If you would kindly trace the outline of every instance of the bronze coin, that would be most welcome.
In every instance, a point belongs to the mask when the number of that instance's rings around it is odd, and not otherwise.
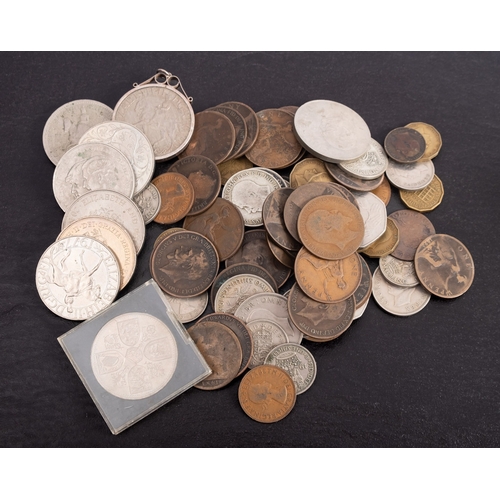
[[[399,232],[399,242],[391,255],[401,260],[410,261],[414,260],[416,250],[420,243],[429,236],[435,234],[434,227],[428,218],[422,214],[411,210],[399,210],[389,215],[388,218],[393,220],[398,228]]]
[[[283,217],[284,207],[288,198],[294,190],[290,188],[281,188],[270,193],[265,200],[262,209],[263,219],[264,225],[271,239],[282,248],[294,251],[300,250],[301,246],[290,234],[286,228]]]
[[[392,190],[391,191],[391,186],[387,178],[384,173],[382,183],[376,188],[373,190],[371,192],[381,199],[387,207],[391,198]]]
[[[168,172],[176,172],[182,174],[189,180],[193,187],[194,191],[194,203],[188,215],[196,215],[208,209],[215,201],[220,191],[221,185],[221,176],[216,164],[208,158],[198,155],[181,158],[168,168]]]
[[[283,370],[273,365],[259,365],[248,372],[243,378],[240,384],[238,392],[238,398],[243,411],[251,418],[262,423],[274,423],[286,417],[294,407],[296,399],[296,390],[292,378]]]
[[[352,323],[355,310],[355,302],[354,295],[340,302],[331,304],[326,304],[315,301],[304,293],[297,284],[294,284],[290,292],[288,299],[288,308],[291,319],[297,328],[304,333],[308,340],[331,340],[336,338],[346,331]]]
[[[278,108],[289,113],[292,115],[295,115],[296,111],[300,108],[297,106],[287,105],[289,106],[285,106]]]
[[[359,205],[355,197],[351,191],[344,186],[343,185],[336,183],[332,183],[333,187],[339,192],[339,194],[349,201],[359,210]]]
[[[299,214],[303,207],[311,200],[319,196],[327,195],[342,196],[333,183],[308,183],[297,188],[293,191],[286,201],[283,213],[283,216],[286,228],[293,238],[300,242],[300,237],[297,228],[297,222]]]
[[[360,283],[353,296],[355,301],[355,308],[359,307],[366,303],[370,296],[372,288],[372,277],[371,272],[364,258],[360,255],[359,255],[362,266],[362,274]]]
[[[175,297],[193,297],[201,294],[207,290],[213,282],[218,272],[219,260],[217,252],[213,244],[206,237],[191,231],[180,231],[169,236],[164,240],[153,250],[150,261],[150,271],[153,278],[163,291]]]
[[[269,234],[267,234],[267,242],[270,249],[272,253],[280,263],[291,269],[295,268],[294,267],[295,255],[289,251],[285,250],[275,243],[270,239]]]
[[[291,270],[279,262],[272,253],[267,242],[266,233],[264,229],[249,230],[245,233],[241,247],[233,256],[226,261],[226,266],[228,267],[234,264],[245,263],[252,263],[264,268],[272,275],[275,280],[278,287],[281,287],[287,280],[291,273]]]
[[[157,247],[159,243],[165,239],[170,235],[177,232],[184,231],[184,229],[182,228],[176,227],[172,227],[162,232],[156,239],[153,246],[153,250]]]
[[[366,180],[360,179],[342,170],[337,164],[326,162],[324,163],[328,171],[337,182],[350,189],[364,192],[373,190],[380,186],[384,179],[384,175],[372,180]]]
[[[236,376],[239,376],[248,366],[253,354],[253,339],[249,331],[246,326],[241,320],[230,314],[222,313],[213,313],[203,317],[198,321],[201,323],[209,321],[212,322],[219,323],[231,329],[238,339],[242,350],[242,361],[238,372]]]
[[[295,262],[295,276],[298,284],[304,293],[316,301],[323,303],[334,303],[342,301],[353,295],[360,283],[362,274],[362,266],[359,256],[356,252],[346,258],[338,260],[327,260],[316,257],[304,247],[299,252]]]
[[[175,172],[167,172],[157,177],[151,181],[159,191],[161,199],[161,207],[154,221],[163,224],[171,224],[179,221],[189,213],[194,202],[194,190],[192,185],[185,176]]]
[[[206,110],[195,115],[195,123],[193,135],[186,149],[178,156],[182,158],[193,155],[201,155],[209,158],[216,164],[223,162],[229,155],[232,150],[235,140],[235,130],[230,120],[224,115],[215,111]]]
[[[359,247],[364,236],[364,222],[360,212],[348,201],[338,196],[326,195],[315,198],[307,203],[300,212],[297,223],[299,236],[304,246],[312,253],[318,257],[328,260],[337,260],[345,258],[355,252]]]
[[[442,298],[455,298],[465,293],[471,286],[474,278],[475,270],[473,259],[467,248],[457,238],[444,234],[434,234],[423,240],[416,251],[415,260],[415,267],[416,273],[422,285],[431,293]]]
[[[231,151],[226,159],[227,160],[240,156],[240,152],[242,149],[246,140],[247,133],[247,129],[245,121],[243,117],[237,110],[221,105],[209,109],[222,113],[222,114],[229,118],[232,123],[235,130],[235,140],[234,145]]]
[[[251,107],[243,103],[239,102],[232,101],[230,102],[226,102],[221,104],[221,106],[228,107],[232,108],[242,115],[245,121],[247,129],[247,133],[245,142],[242,148],[238,155],[244,155],[253,146],[257,139],[259,131],[259,121],[255,112]]]
[[[221,286],[230,278],[236,275],[243,274],[249,274],[254,275],[268,282],[276,293],[278,292],[278,287],[273,277],[263,268],[257,265],[248,263],[241,263],[232,265],[221,271],[214,281],[210,293],[210,301],[213,309],[216,295]]]
[[[421,160],[424,161],[432,159],[436,157],[440,150],[442,145],[442,141],[440,133],[431,125],[421,122],[412,122],[404,127],[414,129],[421,133],[425,140],[426,144],[426,149],[424,154]]]
[[[426,150],[426,143],[424,138],[420,132],[411,128],[399,127],[389,132],[386,137],[384,143],[384,147],[389,157],[398,162],[403,163],[410,163],[415,162],[422,158]]]
[[[241,366],[242,356],[241,344],[233,331],[228,327],[218,322],[201,320],[187,330],[189,334],[207,363],[212,370],[212,374],[197,384],[195,388],[206,390],[213,390],[221,388],[230,383],[237,375]]]
[[[186,217],[183,226],[185,229],[199,233],[208,238],[215,246],[219,255],[219,259],[223,261],[235,254],[241,246],[243,240],[245,228],[243,218],[239,210],[230,202],[221,198],[216,198],[215,203],[209,208],[199,215]]]
[[[302,151],[302,147],[298,142],[293,131],[293,116],[286,112],[278,109],[267,109],[258,112],[257,114],[259,121],[259,134],[257,140],[254,145],[246,154],[247,158],[255,165],[272,169],[277,169],[284,168],[290,165],[298,158]]]
[[[217,166],[221,175],[221,180],[222,186],[226,184],[230,177],[240,171],[248,169],[253,168],[253,164],[245,157],[240,158],[227,160]]]

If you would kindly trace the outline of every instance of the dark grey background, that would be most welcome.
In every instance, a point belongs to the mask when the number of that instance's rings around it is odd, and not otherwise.
[[[498,53],[270,53],[255,52],[206,53],[1,53],[2,79],[0,98],[1,121],[0,272],[0,447],[64,447],[488,447],[500,444],[500,378],[499,369],[500,339],[497,324],[499,267],[498,262],[500,98],[500,57]],[[444,145],[434,164],[446,188],[442,205],[428,215],[438,233],[447,233],[461,240],[470,249],[477,269],[474,284],[464,296],[454,300],[433,299],[421,313],[406,319],[389,315],[372,301],[363,317],[336,341],[323,344],[305,343],[317,360],[318,374],[314,386],[300,397],[289,417],[270,426],[254,422],[241,411],[237,397],[239,379],[219,391],[190,390],[118,436],[112,436],[56,339],[77,324],[54,315],[42,304],[35,287],[35,268],[42,253],[57,237],[63,215],[52,194],[53,166],[44,153],[41,137],[45,121],[58,106],[76,99],[95,99],[113,107],[134,82],[146,81],[161,66],[180,77],[196,112],[229,100],[243,101],[256,110],[304,103],[314,99],[331,99],[351,107],[365,119],[374,138],[382,143],[389,130],[416,120],[433,124],[441,133]],[[154,223],[147,227],[146,243],[139,256],[137,270],[125,293],[151,278],[148,263],[154,239],[165,228]],[[388,213],[403,207],[395,189]],[[166,165],[157,167],[156,174],[165,171]]]

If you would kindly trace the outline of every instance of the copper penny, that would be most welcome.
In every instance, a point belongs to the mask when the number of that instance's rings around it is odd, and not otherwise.
[[[153,246],[153,251],[158,245],[158,244],[168,237],[170,235],[177,232],[184,231],[184,229],[182,228],[176,227],[172,227],[162,232],[156,239]]]
[[[269,238],[269,234],[267,234],[267,242],[270,249],[272,253],[280,263],[293,270],[294,265],[295,257],[294,253],[286,250],[281,247]]]
[[[168,172],[176,172],[185,176],[193,186],[194,192],[194,199],[193,206],[187,215],[196,215],[206,210],[213,204],[219,193],[221,186],[221,178],[219,170],[214,162],[208,158],[198,155],[193,156],[188,156],[177,161],[168,169]]]
[[[231,101],[220,104],[220,106],[228,107],[233,109],[242,115],[246,123],[247,133],[245,142],[239,154],[240,155],[244,155],[253,146],[257,139],[259,131],[259,121],[255,112],[250,106],[240,102]]]
[[[254,145],[246,154],[247,158],[254,164],[263,167],[274,169],[284,168],[290,165],[298,158],[302,151],[302,147],[298,142],[293,131],[293,116],[286,112],[278,109],[267,109],[257,112],[260,128],[258,138]]]
[[[243,218],[239,210],[230,202],[221,198],[216,198],[215,203],[209,208],[199,215],[186,217],[183,226],[185,229],[199,233],[208,238],[215,246],[219,255],[219,259],[222,261],[227,259],[236,253],[242,244],[245,229]]]
[[[416,130],[421,133],[425,140],[426,144],[426,148],[424,154],[422,158],[423,161],[432,159],[437,156],[440,150],[442,145],[442,141],[440,133],[436,130],[433,126],[423,122],[411,122],[404,127],[409,128]]]
[[[301,211],[298,218],[297,227],[300,239],[306,248],[317,257],[328,260],[337,260],[345,258],[355,252],[359,247],[364,235],[364,222],[360,212],[348,201],[338,196],[327,195],[316,198],[308,202]]]
[[[371,191],[374,194],[382,200],[387,207],[389,202],[390,201],[392,192],[390,183],[387,178],[384,174],[382,183],[376,188]]]
[[[397,225],[399,232],[399,243],[391,254],[398,259],[409,261],[414,260],[415,256],[415,251],[422,241],[429,236],[435,234],[434,227],[428,218],[422,214],[411,210],[400,210],[389,215],[387,219],[392,219]]]
[[[189,212],[194,202],[194,190],[192,185],[185,176],[175,172],[167,172],[153,179],[152,182],[159,191],[161,198],[161,207],[154,221],[163,224],[171,224],[177,222],[186,216]]]
[[[234,145],[231,151],[226,159],[231,159],[240,156],[240,152],[242,149],[246,140],[247,133],[247,129],[245,121],[242,115],[236,110],[232,108],[220,105],[215,107],[211,108],[211,110],[216,111],[224,115],[229,118],[234,128],[235,132],[235,140]]]
[[[227,160],[217,165],[221,175],[221,184],[225,185],[228,180],[235,174],[243,170],[249,169],[253,167],[253,165],[245,156],[240,158]]]
[[[394,160],[401,163],[410,163],[418,161],[423,157],[426,150],[426,141],[421,133],[411,128],[403,127],[399,127],[389,132],[386,137],[384,143],[384,147],[388,155]]]
[[[384,175],[372,180],[366,180],[358,178],[349,173],[346,172],[340,168],[337,164],[325,162],[327,170],[335,180],[347,188],[364,192],[373,190],[380,186],[384,179]]]
[[[243,378],[240,384],[238,392],[238,398],[243,411],[252,419],[262,423],[274,423],[286,417],[294,407],[296,399],[296,390],[293,381],[289,375],[282,369],[272,365],[260,365],[249,371]]]
[[[428,237],[420,243],[415,256],[415,267],[416,273],[422,285],[431,293],[442,298],[455,298],[465,293],[471,286],[474,278],[475,270],[473,259],[468,249],[457,238],[444,234],[435,234]]]
[[[355,308],[362,306],[369,299],[372,289],[372,277],[371,272],[364,258],[360,255],[359,255],[362,266],[362,274],[360,283],[357,288],[353,296],[355,301]]]
[[[289,113],[292,115],[296,115],[295,114],[299,108],[300,107],[296,106],[288,105],[289,106],[285,106],[278,108]]]
[[[338,260],[326,260],[317,257],[303,247],[300,251],[295,262],[295,276],[298,284],[303,291],[310,297],[318,302],[327,303],[334,303],[342,301],[353,295],[360,283],[362,274],[361,262],[359,256],[356,252],[346,258]]]
[[[230,120],[224,115],[215,111],[206,110],[195,115],[195,123],[193,135],[187,147],[179,156],[179,158],[192,155],[201,155],[209,158],[216,164],[223,162],[229,155],[234,145],[235,139],[235,130]]]
[[[360,208],[355,196],[354,195],[351,191],[344,186],[340,184],[336,183],[332,183],[333,187],[339,192],[339,194],[349,201],[359,210]]]
[[[150,271],[153,278],[163,291],[175,297],[193,297],[201,294],[207,290],[213,282],[218,272],[219,262],[217,251],[212,243],[205,237],[197,233],[189,231],[182,231],[170,235],[153,250],[150,262]]]
[[[399,230],[393,219],[387,219],[387,224],[385,232],[378,239],[368,246],[362,249],[361,251],[368,256],[374,258],[380,258],[391,254],[395,249],[399,242]]]
[[[237,375],[241,366],[242,356],[242,351],[240,343],[234,332],[228,327],[218,322],[212,321],[200,321],[188,329],[189,334],[212,371],[212,374],[197,384],[195,388],[206,390],[213,390],[221,388],[230,383]]]

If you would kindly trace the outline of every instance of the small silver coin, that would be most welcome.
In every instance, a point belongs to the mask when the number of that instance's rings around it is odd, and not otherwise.
[[[264,364],[276,366],[284,370],[289,374],[293,381],[296,389],[296,395],[301,394],[310,388],[315,379],[317,372],[317,366],[314,358],[310,352],[304,347],[300,345],[291,343],[287,343],[273,348],[267,355],[265,359]]]
[[[420,283],[415,270],[415,266],[413,261],[404,261],[396,258],[391,255],[388,255],[379,259],[379,266],[380,270],[384,277],[391,283],[404,287],[412,287],[417,285]]]
[[[355,160],[344,162],[339,162],[338,165],[344,170],[354,176],[366,180],[371,180],[379,178],[386,170],[388,165],[388,157],[383,147],[378,142],[371,138],[368,151],[361,157]]]
[[[263,167],[254,167],[255,170],[262,170],[268,173],[274,177],[280,185],[282,188],[289,187],[287,181],[280,175],[276,172],[270,169]]]
[[[272,321],[265,319],[259,319],[247,323],[247,327],[252,337],[254,349],[248,368],[251,369],[263,364],[268,353],[276,346],[290,342],[283,328],[278,324]]]
[[[168,301],[177,317],[181,323],[188,323],[198,318],[205,310],[208,304],[208,292],[205,292],[198,296],[194,297],[184,298],[174,297],[164,292],[163,291],[165,297]]]
[[[429,185],[434,177],[435,171],[433,162],[429,160],[406,164],[399,163],[389,158],[386,173],[388,180],[395,186],[401,189],[412,191],[422,189]]]
[[[365,248],[382,236],[386,230],[387,226],[387,213],[385,204],[382,200],[372,193],[368,192],[353,193],[357,202],[364,222],[365,232],[359,248]]]
[[[115,298],[120,288],[120,268],[116,258],[110,249],[95,239],[81,236],[72,236],[58,240],[45,251],[40,259],[36,269],[36,287],[43,302],[52,312],[66,319],[82,321],[95,315],[110,305]]]
[[[132,199],[139,209],[143,217],[145,225],[151,223],[159,212],[161,207],[161,196],[158,190],[154,184],[150,183],[147,187]]]

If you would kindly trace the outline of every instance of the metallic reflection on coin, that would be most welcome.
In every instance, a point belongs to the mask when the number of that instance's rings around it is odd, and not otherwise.
[[[338,165],[344,170],[354,176],[364,180],[378,179],[386,170],[388,163],[387,155],[381,145],[373,139],[371,139],[368,151],[361,157],[355,160],[344,162],[339,162]]]
[[[437,156],[440,150],[442,145],[442,141],[440,133],[433,126],[423,122],[413,122],[406,125],[405,127],[414,129],[421,133],[425,140],[426,148],[422,160],[432,159]]]
[[[160,194],[158,190],[154,184],[150,183],[147,187],[134,197],[133,200],[139,209],[143,217],[145,225],[151,223],[157,215],[161,207],[161,199]]]
[[[230,159],[235,158],[241,155],[241,151],[245,143],[247,135],[247,129],[245,121],[242,115],[236,110],[230,107],[220,105],[209,109],[219,112],[229,118],[234,128],[235,132],[235,139],[233,147],[226,159]]]
[[[356,308],[364,304],[369,298],[371,294],[372,286],[372,277],[371,272],[364,258],[360,255],[359,255],[362,266],[362,275],[360,283],[353,296],[355,300],[355,304]]]
[[[377,178],[369,180],[362,179],[354,176],[350,173],[340,168],[337,164],[333,163],[325,162],[328,173],[332,176],[335,181],[348,188],[355,191],[360,191],[367,192],[376,189],[382,183],[384,178],[383,174]]]
[[[416,190],[412,191],[400,189],[400,196],[402,200],[408,208],[421,212],[426,212],[434,210],[438,206],[440,205],[444,195],[444,188],[442,183],[438,176],[434,175],[431,183],[421,190]]]
[[[415,271],[415,266],[413,261],[406,261],[398,259],[391,255],[387,255],[379,259],[379,268],[384,277],[390,282],[396,285],[404,287],[412,287],[418,285],[420,282]]]
[[[193,186],[185,176],[176,172],[167,172],[154,178],[152,182],[157,188],[160,194],[161,204],[160,209],[154,220],[161,224],[172,224],[181,220],[189,213],[193,205],[195,197]]]
[[[364,304],[358,307],[355,311],[353,320],[359,319],[363,314],[368,306],[369,300],[367,300]]]
[[[248,366],[251,369],[263,364],[267,355],[273,347],[290,342],[284,330],[277,323],[267,320],[258,319],[247,323],[247,326],[252,336],[254,348],[252,357]]]
[[[398,162],[403,163],[410,163],[418,161],[423,157],[426,147],[426,143],[424,137],[416,130],[404,127],[399,127],[389,132],[386,137],[384,143],[384,147],[389,157]]]
[[[153,250],[157,247],[159,243],[160,243],[169,236],[174,233],[184,231],[185,229],[177,227],[172,227],[162,232],[156,239],[153,246]]]
[[[97,334],[92,345],[91,354],[91,362],[92,370],[99,384],[108,392],[119,399],[136,400],[152,396],[165,387],[172,377],[177,367],[178,351],[175,339],[169,328],[157,318],[148,314],[137,312],[123,314],[112,319],[101,328]]]
[[[228,180],[235,174],[240,171],[253,168],[253,164],[245,157],[240,158],[227,160],[217,165],[221,175],[221,184],[225,185]]]
[[[175,314],[181,323],[188,323],[198,318],[205,310],[208,304],[208,291],[196,297],[183,298],[175,297],[163,292],[165,297],[168,301],[174,311]]]
[[[364,193],[355,193],[354,195],[358,203],[359,209],[364,222],[364,227],[365,229],[363,238],[359,247],[364,248],[372,244],[382,236],[386,230],[387,226],[387,212],[386,207],[382,200],[372,193],[368,192]]]
[[[399,229],[391,218],[387,218],[387,224],[386,231],[376,240],[368,246],[361,249],[361,251],[368,256],[374,258],[379,258],[388,255],[393,252],[399,242]]]
[[[386,172],[386,176],[393,185],[401,189],[413,191],[423,189],[431,183],[435,173],[434,165],[432,161],[430,160],[407,164],[401,164],[391,160],[390,159]]]
[[[315,158],[305,158],[296,164],[290,174],[290,182],[293,189],[308,183],[313,176],[326,172],[326,168],[323,161],[319,159]]]
[[[382,183],[378,187],[371,191],[371,192],[377,196],[383,201],[386,206],[387,207],[391,198],[392,190],[391,191],[391,186],[386,176],[384,174]]]

